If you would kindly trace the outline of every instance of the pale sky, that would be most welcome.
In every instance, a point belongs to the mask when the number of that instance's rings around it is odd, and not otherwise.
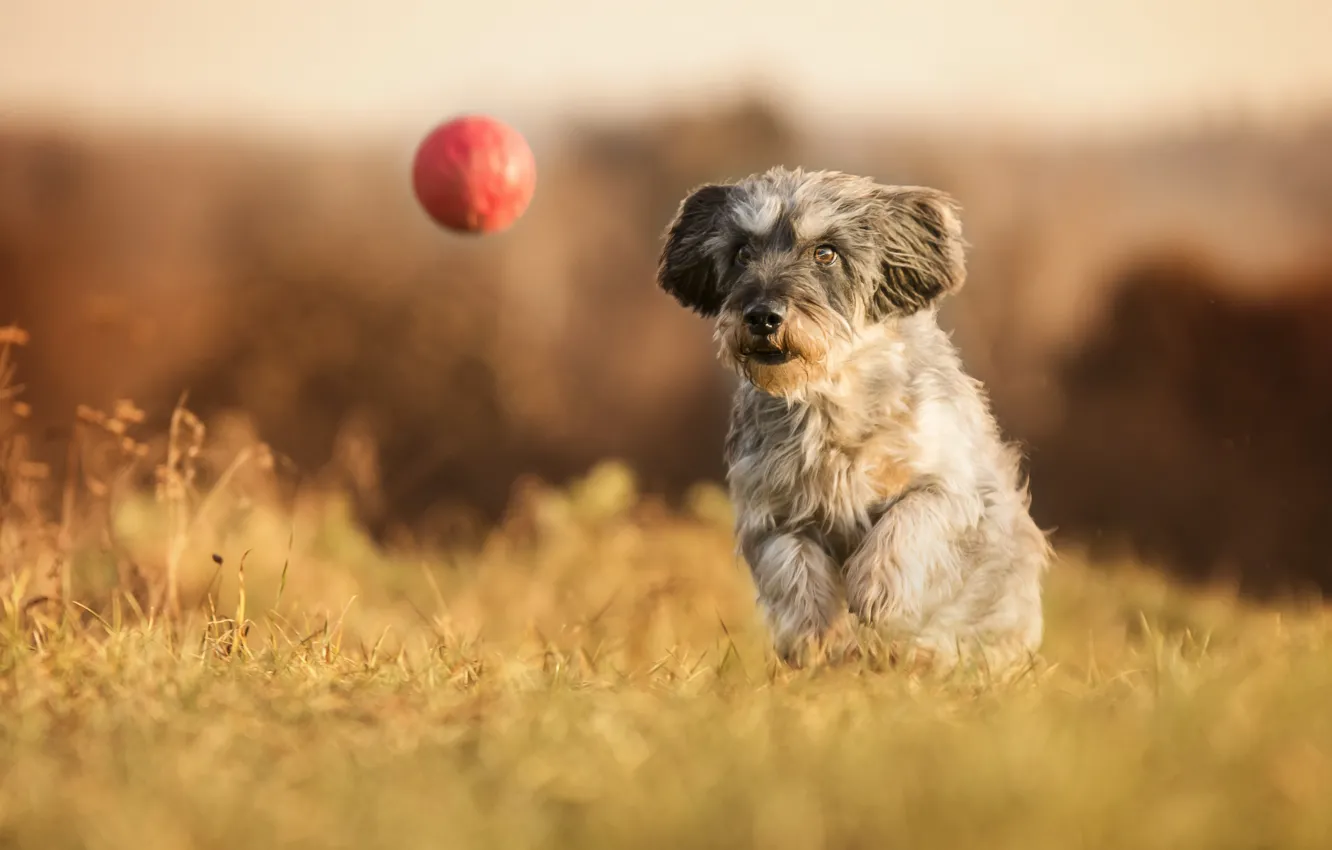
[[[565,113],[647,111],[666,98],[689,102],[733,93],[748,82],[768,82],[802,114],[827,120],[976,119],[1016,126],[1101,127],[1167,120],[1236,107],[1261,113],[1332,102],[1332,0],[825,0],[821,2],[713,0],[486,0],[472,4],[438,0],[0,0],[0,115],[141,123],[245,125],[258,130],[379,134],[473,108],[536,122]]]

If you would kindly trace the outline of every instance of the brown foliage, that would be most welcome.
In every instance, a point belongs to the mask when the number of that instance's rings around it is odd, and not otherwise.
[[[1198,577],[1216,568],[1232,574],[1248,590],[1264,592],[1293,582],[1332,586],[1332,561],[1321,535],[1332,526],[1332,336],[1332,268],[1291,284],[1292,294],[1280,299],[1243,298],[1226,285],[1224,274],[1193,261],[1170,258],[1127,269],[1116,283],[1114,302],[1083,347],[1060,368],[1059,390],[1066,417],[1041,443],[1032,460],[1040,516],[1080,539],[1117,541],[1127,537],[1156,558]]]

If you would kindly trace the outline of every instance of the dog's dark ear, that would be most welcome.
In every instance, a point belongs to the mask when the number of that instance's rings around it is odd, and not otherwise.
[[[933,189],[921,187],[881,187],[877,228],[881,251],[881,280],[871,300],[870,314],[874,320],[917,312],[961,288],[966,278],[965,247],[957,205],[948,195]]]
[[[707,243],[717,229],[721,214],[733,188],[729,185],[707,184],[694,190],[684,199],[666,233],[666,240],[660,255],[657,274],[658,284],[680,303],[704,316],[713,317],[720,311],[723,299],[715,260],[707,252]]]

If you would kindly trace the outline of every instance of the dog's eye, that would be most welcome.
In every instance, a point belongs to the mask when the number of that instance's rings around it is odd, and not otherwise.
[[[735,263],[740,266],[746,266],[752,259],[752,252],[748,245],[743,245],[736,251],[735,258]]]
[[[838,254],[831,246],[825,245],[816,247],[813,253],[813,257],[816,262],[822,265],[832,265],[838,258]]]

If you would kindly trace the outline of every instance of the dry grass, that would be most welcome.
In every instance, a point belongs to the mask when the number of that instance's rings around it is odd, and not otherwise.
[[[775,664],[753,609],[747,575],[731,554],[728,506],[716,489],[698,488],[688,511],[672,513],[639,497],[625,469],[605,464],[566,492],[533,487],[518,494],[507,520],[478,550],[378,552],[355,528],[337,494],[305,490],[285,499],[279,463],[261,446],[207,449],[208,434],[181,409],[169,446],[139,435],[132,408],[85,415],[76,474],[59,488],[22,463],[22,446],[0,390],[0,440],[5,452],[0,557],[0,847],[633,847],[1324,847],[1332,830],[1332,629],[1319,605],[1254,608],[1221,591],[1185,590],[1136,565],[1089,565],[1068,552],[1049,578],[1046,658],[1024,678],[1001,687],[970,676],[944,682],[914,679],[871,658],[845,666],[792,672]],[[159,462],[158,490],[137,486],[151,462]]]

